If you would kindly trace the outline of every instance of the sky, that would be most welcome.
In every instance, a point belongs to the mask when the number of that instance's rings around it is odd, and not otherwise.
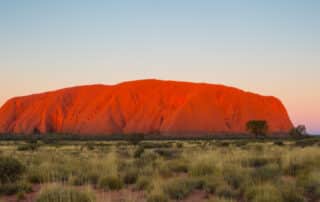
[[[0,0],[0,105],[12,97],[78,85],[102,83],[103,84],[114,84],[124,81],[151,78],[223,84],[266,95],[272,95],[278,97],[286,107],[294,124],[306,124],[309,133],[320,134],[320,1],[316,0],[241,0],[226,0],[222,1],[208,0],[135,0],[100,0],[57,0],[53,1],[31,0],[26,1],[16,0]]]

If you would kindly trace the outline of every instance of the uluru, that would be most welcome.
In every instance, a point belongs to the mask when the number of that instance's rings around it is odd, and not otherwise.
[[[55,91],[13,98],[6,102],[0,109],[0,134],[32,134],[35,130],[44,134],[51,133],[86,135],[132,134],[134,133],[155,134],[173,136],[188,136],[193,135],[198,136],[212,134],[230,134],[246,132],[246,123],[250,120],[266,120],[269,126],[269,133],[281,133],[289,131],[293,125],[284,106],[279,99],[271,96],[264,96],[234,88],[221,85],[199,83],[168,81],[150,79],[126,82],[115,85],[92,85],[67,88]]]

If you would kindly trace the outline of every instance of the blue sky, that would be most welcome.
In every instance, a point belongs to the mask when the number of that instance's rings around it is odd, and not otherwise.
[[[31,0],[27,1],[15,0],[2,0],[0,4],[0,105],[10,97],[60,88],[68,86],[96,83],[112,84],[126,80],[152,78],[217,83],[234,86],[250,91],[279,97],[287,107],[291,118],[295,124],[306,124],[310,132],[320,133],[320,82],[319,78],[320,72],[320,1],[312,0],[278,0],[262,1],[256,0],[230,1],[194,1],[183,0],[143,1],[109,1],[61,0],[49,1]]]

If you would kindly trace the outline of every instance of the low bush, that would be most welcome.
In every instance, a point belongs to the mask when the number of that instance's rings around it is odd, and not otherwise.
[[[257,167],[261,167],[267,165],[267,164],[275,161],[275,159],[273,158],[263,157],[256,156],[252,157],[248,159],[244,159],[242,162],[243,165],[246,166],[257,168]]]
[[[98,183],[98,187],[107,191],[108,190],[118,190],[122,188],[123,187],[123,183],[119,177],[115,176],[105,176],[107,177],[102,177],[99,181]]]
[[[284,202],[284,200],[280,191],[274,185],[267,183],[269,184],[254,184],[251,186],[246,190],[244,195],[245,201],[252,202]]]
[[[284,146],[285,144],[284,145],[283,141],[276,141],[272,143],[275,145],[280,146]]]
[[[231,144],[231,142],[219,141],[220,142],[216,142],[215,145],[221,147],[229,147]]]
[[[204,161],[200,160],[192,164],[190,169],[189,171],[192,176],[207,176],[213,174],[215,171],[215,165],[211,164],[211,162]]]
[[[172,147],[172,143],[168,142],[144,142],[140,144],[142,146],[147,149],[160,148],[170,148]]]
[[[302,164],[304,163],[293,161],[292,160],[284,170],[285,173],[291,176],[297,176],[301,173],[304,173],[305,168],[306,170],[306,165]]]
[[[237,141],[233,143],[235,146],[239,147],[243,147],[247,145],[248,143],[248,141]]]
[[[29,172],[27,176],[28,181],[34,184],[38,184],[43,182],[45,181],[43,177],[39,173],[35,172]]]
[[[11,183],[1,184],[0,187],[0,194],[3,195],[13,195],[20,192],[31,192],[32,190],[32,186],[29,184],[25,182],[14,182],[16,183]]]
[[[87,150],[91,151],[95,149],[95,144],[91,143],[86,143],[86,145],[85,145],[87,149]]]
[[[17,181],[22,175],[25,171],[25,167],[21,162],[14,158],[10,157],[0,157],[0,183],[5,183],[12,182],[10,183]]]
[[[17,148],[18,151],[34,151],[38,149],[39,145],[38,143],[30,143],[26,144],[18,145]]]
[[[136,183],[136,188],[139,190],[145,190],[149,188],[150,186],[150,177],[144,176],[139,176]]]
[[[320,198],[320,172],[310,172],[312,173],[302,175],[298,177],[297,182],[297,184],[298,186],[303,188],[304,189],[304,193],[309,196],[315,200],[319,200]]]
[[[177,142],[176,145],[177,148],[183,148],[183,143],[181,142]]]
[[[117,153],[120,157],[124,158],[128,158],[131,157],[131,154],[127,147],[118,147],[117,149]]]
[[[169,159],[177,158],[179,154],[179,151],[174,149],[155,149],[154,152],[163,157]]]
[[[291,182],[285,182],[287,183],[282,183],[279,187],[280,190],[282,194],[284,202],[304,202],[305,200],[302,189],[298,188],[295,183]]]
[[[168,164],[164,161],[160,161],[162,160],[158,161],[156,165],[159,175],[160,175],[165,178],[167,178],[173,176],[173,171],[172,173],[168,166]]]
[[[173,160],[168,162],[168,166],[169,170],[177,173],[187,173],[188,171],[188,163],[186,161],[182,160]]]
[[[71,184],[74,185],[79,186],[87,184],[94,184],[94,185],[98,183],[99,177],[99,173],[98,173],[95,171],[87,171],[89,170],[80,172],[73,176],[69,179]]]
[[[320,142],[319,138],[309,138],[311,139],[307,139],[297,140],[295,144],[296,146],[303,147],[311,146],[319,144]]]
[[[218,187],[221,186],[226,183],[222,177],[223,176],[216,176],[212,175],[214,176],[209,176],[205,177],[205,181],[204,188],[205,191],[210,194],[214,194],[217,190]]]
[[[164,185],[163,189],[164,191],[170,198],[175,200],[179,200],[183,199],[187,196],[195,189],[201,189],[204,185],[204,181],[200,179],[184,178],[179,178],[177,179],[173,179],[166,184]]]
[[[144,152],[144,147],[143,146],[139,146],[134,152],[134,158],[140,158],[141,156]]]
[[[135,183],[137,179],[139,174],[139,170],[138,169],[134,167],[129,167],[131,168],[128,168],[124,174],[123,178],[123,182],[126,184],[133,184]]]
[[[94,196],[91,192],[87,191],[79,191],[75,189],[68,188],[62,187],[51,187],[53,188],[49,188],[42,190],[36,199],[36,202],[92,202],[96,201]]]
[[[239,190],[234,189],[233,187],[226,183],[221,183],[223,184],[219,184],[219,186],[217,186],[215,193],[217,196],[227,198],[235,198],[239,196],[240,194]]]
[[[147,151],[143,153],[140,157],[141,158],[135,159],[137,160],[133,163],[138,167],[141,168],[154,163],[154,162],[158,157],[159,156],[155,153],[150,151]]]
[[[273,163],[271,164],[265,165],[265,166],[253,169],[251,176],[254,181],[260,181],[258,182],[269,180],[275,179],[279,177],[280,177],[281,173],[281,169],[280,168],[277,164]]]
[[[235,189],[242,188],[241,186],[244,186],[251,180],[249,175],[249,171],[246,169],[239,166],[239,167],[231,165],[227,165],[229,166],[225,167],[222,173],[224,180],[231,186]]]

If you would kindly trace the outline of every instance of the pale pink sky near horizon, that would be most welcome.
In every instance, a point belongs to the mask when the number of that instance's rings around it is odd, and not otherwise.
[[[96,0],[90,1],[63,0],[47,1],[31,0],[27,1],[12,0],[0,2],[0,105],[12,97],[58,89],[71,86],[101,83],[106,84],[115,84],[123,81],[152,78],[228,85],[256,93],[278,97],[286,107],[294,124],[305,124],[310,133],[320,134],[320,14],[320,1],[278,0],[263,1],[237,0],[214,1],[206,0],[192,1],[186,0],[168,1],[141,0],[105,1]]]

